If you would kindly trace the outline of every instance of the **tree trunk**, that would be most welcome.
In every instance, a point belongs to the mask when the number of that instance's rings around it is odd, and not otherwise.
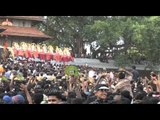
[[[75,48],[75,52],[79,58],[80,56],[81,58],[82,53],[84,48],[83,49],[84,44],[83,46],[83,42],[82,38],[78,37],[76,39]]]

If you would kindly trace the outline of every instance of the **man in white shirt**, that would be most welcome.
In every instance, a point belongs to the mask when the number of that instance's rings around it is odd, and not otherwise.
[[[92,69],[91,69],[88,74],[89,79],[90,78],[93,78],[94,74],[95,76],[95,71]]]

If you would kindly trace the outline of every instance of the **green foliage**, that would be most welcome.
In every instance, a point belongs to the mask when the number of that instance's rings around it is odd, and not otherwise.
[[[110,18],[106,18],[106,19],[102,21],[103,20],[99,20],[95,21],[93,25],[88,25],[87,28],[89,33],[92,33],[93,36],[91,36],[95,38],[94,40],[98,41],[98,42],[102,48],[106,48],[112,46],[110,45],[116,44],[116,43],[119,39],[121,35],[121,31],[120,27],[119,22],[115,20]]]
[[[120,67],[127,67],[131,65],[131,62],[128,58],[128,56],[123,54],[124,55],[120,55],[116,56],[115,61],[115,66]]]
[[[60,46],[64,46],[71,47],[76,53],[80,53],[81,52],[84,45],[84,41],[90,43],[94,41],[97,41],[100,46],[101,49],[106,50],[109,46],[112,50],[113,47],[117,47],[117,42],[121,38],[122,38],[124,42],[123,49],[118,51],[114,51],[115,59],[117,63],[117,65],[126,65],[130,64],[131,61],[129,59],[130,57],[134,59],[136,59],[142,57],[142,56],[146,58],[146,60],[151,62],[154,66],[160,63],[160,16],[109,16],[111,17],[105,16],[48,16],[46,21],[42,28],[42,25],[41,28],[46,31],[45,32],[51,36],[53,36],[53,40],[49,41],[48,40],[48,44],[52,44]],[[136,48],[136,50],[132,50],[132,48]],[[130,62],[125,62],[128,61]]]
[[[67,66],[65,69],[65,73],[70,76],[74,75],[74,76],[78,77],[79,72],[78,74],[78,68],[75,66]]]
[[[2,76],[1,80],[3,81],[7,81],[8,79],[4,76]]]
[[[53,44],[62,47],[71,47],[74,52],[75,50],[75,53],[79,53],[82,52],[83,47],[84,43],[84,41],[86,41],[85,37],[86,31],[85,26],[92,23],[92,22],[94,18],[97,19],[97,17],[89,16],[48,16],[44,27],[45,31],[48,35],[53,36],[53,40],[50,40],[48,44]]]

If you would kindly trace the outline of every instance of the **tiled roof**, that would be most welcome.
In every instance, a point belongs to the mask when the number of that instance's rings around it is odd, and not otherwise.
[[[44,20],[43,16],[0,16],[0,18],[10,18],[17,19],[28,20],[39,21],[43,21]]]
[[[3,30],[1,29],[5,30],[7,28],[5,28],[1,26],[0,25],[0,30]]]
[[[21,27],[9,26],[5,26],[2,28],[6,28],[6,30],[5,31],[1,33],[1,35],[16,36],[29,37],[42,38],[46,39],[50,39],[51,37],[47,35],[46,35],[42,32],[37,29],[32,27],[33,28],[27,27]],[[0,26],[1,27],[3,26]]]

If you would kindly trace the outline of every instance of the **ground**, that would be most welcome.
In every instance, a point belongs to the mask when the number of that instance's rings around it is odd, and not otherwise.
[[[75,65],[83,65],[87,64],[89,66],[100,68],[104,68],[107,69],[105,68],[112,69],[117,69],[119,68],[114,65],[114,61],[113,60],[109,60],[109,63],[103,63],[96,59],[81,58],[75,58],[74,62],[70,62],[66,64]],[[145,66],[143,65],[136,65],[137,69],[140,70],[144,70]]]

